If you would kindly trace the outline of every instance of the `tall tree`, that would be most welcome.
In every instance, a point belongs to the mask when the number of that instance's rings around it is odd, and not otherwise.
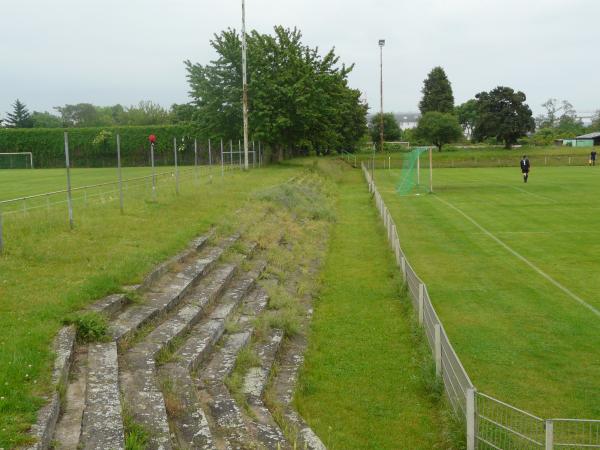
[[[18,98],[13,104],[13,111],[7,113],[6,126],[14,128],[29,128],[33,127],[33,122],[30,114],[25,104],[23,104]]]
[[[402,131],[393,113],[384,113],[383,117],[384,127],[384,141],[397,141],[401,139],[402,135]],[[369,124],[369,133],[373,142],[378,146],[380,145],[381,112],[371,117]]]
[[[526,95],[520,91],[515,91],[509,87],[500,86],[489,92],[481,92],[476,95],[478,115],[474,130],[474,137],[479,140],[494,137],[505,144],[505,148],[509,148],[516,143],[517,139],[535,130],[535,124],[530,107],[525,103]]]
[[[61,117],[55,115],[48,112],[42,112],[34,111],[31,116],[32,122],[34,128],[57,128],[62,127],[62,122]]]
[[[438,66],[432,69],[424,81],[424,85],[421,92],[423,96],[419,104],[419,108],[423,116],[426,112],[436,111],[446,113],[452,113],[454,109],[454,99],[451,85],[443,68]]]
[[[463,135],[461,127],[456,116],[449,113],[443,113],[435,111],[431,111],[424,114],[420,119],[416,131],[417,136],[424,141],[434,144],[440,152],[444,144],[454,142],[460,139]]]
[[[478,113],[477,108],[477,102],[475,99],[471,99],[466,102],[460,105],[455,108],[455,113],[457,116],[459,122],[463,129],[465,135],[469,138],[471,138],[473,131],[477,118]]]
[[[247,37],[248,51],[248,86],[251,135],[271,145],[282,159],[286,150],[299,153],[309,150],[337,150],[354,146],[366,130],[366,105],[360,100],[360,92],[348,87],[347,78],[352,66],[339,65],[339,59],[332,50],[324,55],[302,43],[302,35],[299,30],[275,27],[273,36],[252,31]],[[212,136],[227,139],[239,139],[242,133],[242,80],[240,55],[241,51],[240,35],[234,30],[229,29],[215,36],[211,43],[218,55],[217,59],[205,65],[186,62],[190,92],[195,108],[194,121],[202,131]]]

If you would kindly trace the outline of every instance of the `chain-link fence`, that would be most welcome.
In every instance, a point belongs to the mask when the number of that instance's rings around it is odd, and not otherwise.
[[[468,450],[480,449],[515,450],[542,450],[564,449],[573,450],[600,449],[600,420],[554,419],[542,419],[476,390],[453,347],[432,303],[425,285],[410,265],[401,248],[396,226],[393,218],[376,186],[366,165],[362,162],[362,169],[386,230],[390,245],[394,253],[419,322],[423,326],[428,343],[434,357],[437,375],[442,378],[447,396],[456,414],[465,420]],[[341,155],[346,162],[352,163],[348,156]]]

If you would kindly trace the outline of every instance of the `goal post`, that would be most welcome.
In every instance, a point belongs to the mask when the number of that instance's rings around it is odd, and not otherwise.
[[[0,152],[0,169],[34,169],[33,156],[32,152]]]
[[[429,193],[433,192],[432,163],[432,147],[414,147],[411,152],[407,154],[403,161],[401,176],[396,188],[397,192],[401,195],[408,195],[414,192],[418,194],[426,189]],[[422,185],[421,170],[423,165],[421,162],[421,155],[424,153],[428,154],[428,161],[429,177],[429,187]]]

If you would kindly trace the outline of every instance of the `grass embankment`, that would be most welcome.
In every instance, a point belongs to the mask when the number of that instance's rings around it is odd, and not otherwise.
[[[25,434],[42,402],[39,396],[48,392],[52,358],[50,344],[63,319],[93,301],[128,284],[136,283],[151,267],[185,247],[190,240],[228,217],[235,222],[236,210],[242,206],[252,192],[281,182],[298,173],[295,168],[278,167],[252,171],[248,174],[237,172],[227,174],[223,180],[218,177],[209,185],[205,177],[199,185],[189,181],[182,184],[180,196],[175,197],[172,186],[160,188],[156,202],[148,201],[149,191],[127,192],[125,200],[125,215],[120,215],[118,201],[92,202],[75,210],[75,230],[69,231],[64,207],[6,216],[4,221],[5,253],[0,258],[0,448],[12,448],[24,441]],[[34,172],[43,178],[44,170]]]
[[[322,291],[315,301],[315,311],[304,368],[301,375],[296,401],[299,410],[330,449],[412,449],[453,448],[443,430],[447,428],[439,414],[440,405],[430,398],[431,393],[426,391],[422,379],[423,354],[418,350],[406,297],[401,292],[401,282],[376,212],[360,171],[334,161],[321,161],[320,165],[329,177],[333,177],[338,186],[337,219],[333,229],[322,275]]]
[[[479,390],[543,417],[600,418],[600,318],[491,237],[446,202],[459,209],[508,246],[583,301],[600,311],[598,291],[600,276],[599,207],[600,167],[545,168],[532,169],[528,183],[524,185],[519,169],[434,169],[434,195],[400,196],[394,191],[400,177],[400,171],[375,171],[377,183],[396,221],[403,248],[415,270],[426,283],[432,300],[464,366]]]

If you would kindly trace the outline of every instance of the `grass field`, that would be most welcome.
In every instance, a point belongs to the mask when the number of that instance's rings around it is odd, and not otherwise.
[[[478,147],[468,148],[458,148],[450,146],[445,146],[442,152],[433,151],[434,167],[477,167],[518,166],[520,158],[524,153],[528,156],[534,166],[554,166],[583,165],[587,164],[591,148],[579,148],[550,146],[546,147],[529,147],[515,148],[508,150],[496,147],[482,148]],[[407,151],[391,151],[393,152],[375,153],[376,167],[387,166],[391,161],[391,168],[402,168],[402,161],[408,153]],[[370,161],[373,157],[372,152],[361,152],[356,155],[357,161]],[[423,167],[428,166],[428,154],[422,154],[421,161]],[[354,161],[351,154],[350,162]]]
[[[339,163],[323,162],[322,166],[328,177],[334,179],[339,188],[336,205],[337,219],[332,234],[322,276],[323,289],[315,303],[315,312],[305,362],[296,399],[299,410],[330,449],[415,449],[452,448],[441,407],[429,397],[420,377],[423,361],[414,340],[408,301],[401,291],[401,281],[369,194],[359,172]]]
[[[198,184],[190,180],[182,183],[180,196],[175,196],[172,184],[159,190],[157,201],[151,202],[147,191],[128,191],[125,197],[125,215],[120,214],[117,201],[88,202],[85,208],[78,206],[75,210],[75,229],[70,232],[64,206],[54,206],[49,210],[38,210],[6,216],[4,221],[5,253],[0,256],[0,448],[12,448],[24,439],[24,433],[32,422],[42,402],[38,396],[47,392],[52,359],[50,344],[62,321],[68,314],[109,293],[117,291],[124,285],[135,283],[154,265],[182,249],[195,236],[207,231],[213,224],[228,220],[235,222],[236,212],[246,201],[253,191],[277,184],[299,173],[298,169],[283,166],[256,170],[249,173],[231,172],[209,184],[205,178]],[[16,171],[1,174],[15,177],[12,183],[0,183],[4,192],[23,193],[23,187],[30,187],[27,171]],[[36,170],[32,174],[38,181],[35,190],[54,189],[57,171]],[[98,181],[108,171],[91,169],[89,174],[98,174]],[[80,182],[90,181],[82,174]]]
[[[8,170],[0,170],[0,201],[10,199],[66,189],[66,169],[20,169]],[[118,181],[117,168],[82,168],[71,170],[71,179],[73,188],[84,186]],[[151,175],[152,171],[151,167],[123,167],[122,172],[123,180]],[[156,168],[156,173],[172,172],[174,167],[161,166]],[[191,168],[185,165],[181,170],[188,174]],[[220,167],[214,167],[214,175],[220,175]],[[201,168],[203,174],[208,170],[205,166]]]
[[[377,184],[396,221],[402,245],[412,265],[427,285],[432,300],[456,349],[473,381],[479,390],[544,417],[600,418],[600,297],[597,292],[600,279],[600,168],[580,167],[542,167],[533,169],[528,184],[524,184],[518,168],[434,169],[434,195],[400,196],[394,191],[400,176],[400,170],[378,170],[375,174]]]

